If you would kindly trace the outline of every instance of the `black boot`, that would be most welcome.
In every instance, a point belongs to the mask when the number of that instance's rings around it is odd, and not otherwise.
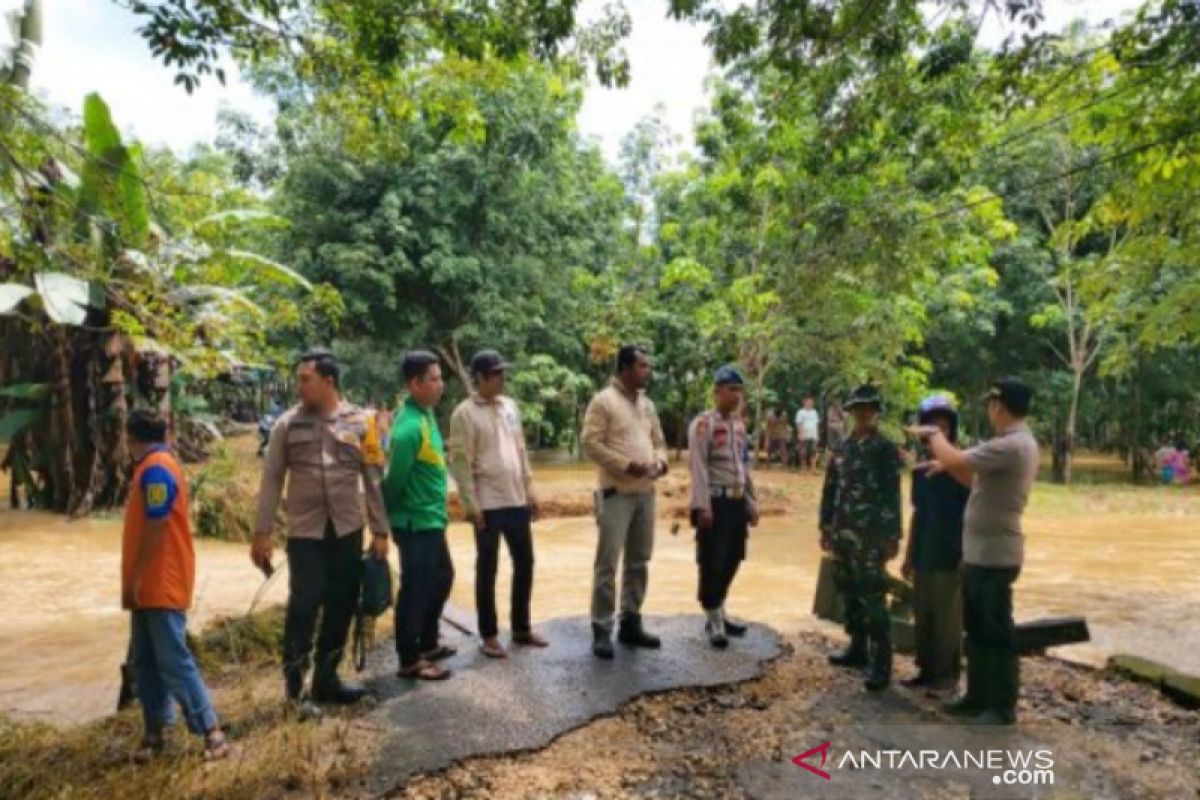
[[[661,647],[661,640],[645,631],[642,626],[642,619],[640,614],[628,614],[621,619],[618,634],[618,641],[625,645],[639,648],[656,649]]]
[[[592,650],[594,656],[606,660],[610,660],[614,658],[615,654],[611,638],[611,634],[607,629],[600,625],[593,623],[592,627],[594,640]]]
[[[887,688],[891,684],[893,655],[890,637],[872,637],[872,645],[874,650],[864,685],[868,691],[880,691]]]
[[[309,699],[304,694],[304,671],[300,669],[286,669],[285,673],[286,713],[290,716],[301,721],[320,720],[322,715],[320,709]]]
[[[942,708],[944,712],[953,716],[969,717],[981,712],[987,703],[988,679],[988,663],[989,655],[988,648],[970,642],[967,657],[967,687],[965,693],[953,701],[944,704]]]
[[[865,635],[860,633],[853,633],[848,647],[840,653],[828,655],[828,662],[832,665],[840,667],[862,667],[867,665],[868,661],[867,644]]]
[[[312,699],[317,703],[339,705],[352,705],[361,700],[368,692],[362,684],[343,682],[335,676],[332,680],[315,684],[312,694]]]
[[[736,638],[740,638],[745,636],[748,630],[748,626],[744,624],[735,622],[727,618],[724,621],[726,634],[730,637]]]
[[[970,724],[983,725],[1013,725],[1016,720],[1016,707],[1019,690],[1019,656],[1011,651],[994,648],[989,648],[989,655],[986,662],[986,671],[987,700],[982,710],[967,720]]]

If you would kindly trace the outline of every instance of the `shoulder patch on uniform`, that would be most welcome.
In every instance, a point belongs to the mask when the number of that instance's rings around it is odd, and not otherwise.
[[[708,432],[709,423],[707,414],[698,417],[695,426],[696,433],[700,435],[704,435]]]

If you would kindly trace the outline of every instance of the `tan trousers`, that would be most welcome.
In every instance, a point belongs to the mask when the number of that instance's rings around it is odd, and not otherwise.
[[[913,598],[916,644],[916,663],[922,674],[933,680],[957,679],[960,671],[962,634],[962,597],[960,573],[956,570],[918,570],[914,572],[914,591]]]
[[[605,497],[598,493],[596,497],[596,514],[599,536],[594,568],[591,616],[593,623],[611,632],[616,608],[616,573],[618,564],[623,562],[620,605],[622,616],[639,614],[647,591],[649,561],[653,553],[655,510],[655,492],[649,491],[636,494],[615,493]]]

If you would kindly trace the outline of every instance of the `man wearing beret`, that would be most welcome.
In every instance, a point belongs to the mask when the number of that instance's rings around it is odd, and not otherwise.
[[[688,435],[691,482],[690,515],[696,534],[699,575],[699,600],[706,616],[706,632],[713,648],[728,647],[728,636],[744,636],[745,627],[726,619],[724,606],[728,591],[746,553],[748,528],[758,524],[757,502],[750,472],[746,426],[740,414],[743,396],[743,377],[732,366],[717,369],[714,379],[714,409],[698,415],[691,424]]]

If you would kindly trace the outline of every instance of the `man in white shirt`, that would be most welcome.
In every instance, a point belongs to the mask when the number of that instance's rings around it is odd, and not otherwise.
[[[814,400],[812,396],[806,396],[803,401],[803,407],[797,411],[795,418],[796,435],[799,448],[800,468],[814,469],[819,437],[820,416],[814,405]]]
[[[497,352],[485,349],[472,357],[471,370],[476,382],[476,392],[459,404],[451,418],[449,448],[451,471],[457,484],[460,500],[474,526],[477,551],[475,594],[483,654],[500,660],[508,655],[499,641],[495,594],[500,538],[505,539],[513,566],[511,613],[513,643],[542,648],[548,643],[532,630],[530,619],[534,558],[531,525],[539,509],[533,493],[533,479],[517,404],[504,394],[506,364]]]

